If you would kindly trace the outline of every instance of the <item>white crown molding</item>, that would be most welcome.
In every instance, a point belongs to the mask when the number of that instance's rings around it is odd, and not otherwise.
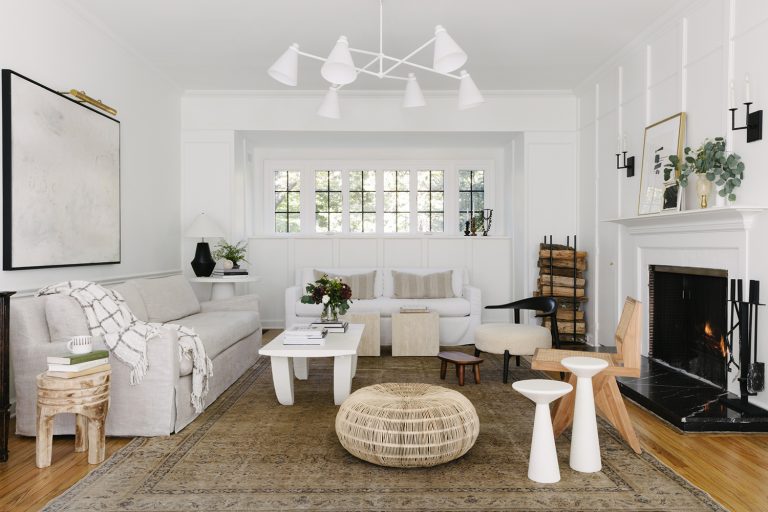
[[[625,226],[629,234],[634,235],[706,232],[745,232],[751,229],[756,218],[768,209],[768,207],[712,207],[714,208],[699,209],[676,212],[603,220],[602,222],[616,223]]]
[[[328,90],[291,89],[293,90],[187,90],[183,92],[182,98],[193,97],[267,97],[271,98],[280,97],[292,98],[303,97],[323,97]],[[575,97],[574,91],[569,90],[483,90],[483,95],[487,97],[496,97],[503,98],[507,97],[542,96],[562,96]],[[400,98],[403,94],[403,90],[357,90],[345,89],[340,94],[347,97],[387,98],[394,97]],[[457,91],[453,90],[423,90],[425,97],[439,98],[444,97],[457,97]]]

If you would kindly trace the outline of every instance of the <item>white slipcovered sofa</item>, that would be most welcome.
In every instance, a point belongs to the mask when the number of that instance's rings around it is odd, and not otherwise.
[[[155,322],[171,322],[193,328],[199,336],[213,365],[213,374],[205,401],[206,407],[239,378],[257,359],[262,337],[258,296],[247,295],[199,303],[185,276],[177,275],[163,278],[131,280],[114,287],[123,296],[131,310],[141,320]],[[160,335],[148,341],[148,371],[140,383],[132,386],[129,382],[129,367],[110,354],[112,370],[109,411],[106,423],[106,434],[117,436],[146,436],[167,435],[181,430],[197,416],[190,402],[192,383],[192,362],[187,356],[180,360],[177,332],[163,328]],[[75,299],[62,295],[50,295],[39,297],[14,298],[11,302],[10,342],[16,397],[16,434],[30,436],[36,435],[36,376],[47,369],[46,356],[66,353],[66,341],[70,336],[89,334],[85,315]],[[56,415],[54,426],[54,434],[74,434],[74,414]],[[94,339],[94,348],[105,348],[100,338]]]
[[[379,312],[381,316],[381,345],[391,345],[391,316],[405,306],[423,305],[438,313],[439,317],[440,345],[461,345],[473,343],[474,329],[480,325],[482,308],[480,290],[469,285],[468,272],[463,268],[375,268],[371,267],[357,268],[306,267],[297,270],[295,285],[287,289],[285,294],[286,328],[292,325],[306,323],[319,319],[323,306],[314,304],[301,304],[300,297],[304,294],[307,283],[314,282],[316,271],[339,276],[364,274],[375,270],[373,299],[354,299],[349,312]],[[392,270],[410,274],[425,275],[448,271],[452,271],[452,289],[454,297],[427,299],[423,298],[413,299],[395,298]]]

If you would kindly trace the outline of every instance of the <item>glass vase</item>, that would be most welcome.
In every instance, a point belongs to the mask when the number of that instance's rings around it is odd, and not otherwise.
[[[338,307],[329,303],[323,305],[323,309],[321,315],[321,322],[334,322],[338,321]]]
[[[708,180],[705,175],[698,175],[696,183],[696,192],[699,199],[699,208],[707,208],[709,201],[709,196],[711,192],[712,188],[712,181]]]

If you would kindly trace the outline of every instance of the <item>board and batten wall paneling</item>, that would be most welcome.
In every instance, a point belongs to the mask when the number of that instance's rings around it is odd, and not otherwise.
[[[514,278],[512,263],[513,244],[510,237],[441,237],[431,236],[402,238],[335,236],[264,236],[251,238],[249,242],[249,255],[251,273],[262,277],[260,281],[247,287],[250,291],[260,296],[261,319],[265,328],[280,328],[284,326],[284,298],[286,288],[295,284],[297,270],[306,267],[324,268],[349,267],[433,267],[437,268],[462,267],[469,271],[471,284],[481,289],[483,305],[506,303],[514,299],[512,292]],[[483,321],[509,321],[509,312],[483,311]]]

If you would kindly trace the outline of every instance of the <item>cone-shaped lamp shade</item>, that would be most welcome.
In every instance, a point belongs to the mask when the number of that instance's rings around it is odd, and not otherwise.
[[[485,101],[481,93],[468,73],[464,69],[461,73],[461,77],[458,98],[458,108],[461,110],[467,109],[479,105]]]
[[[414,74],[413,73],[409,73],[402,105],[404,108],[423,107],[426,103],[420,87]]]
[[[340,119],[340,113],[338,96],[338,92],[335,88],[331,87],[325,96],[323,101],[317,111],[317,115],[331,119]]]
[[[321,75],[329,82],[333,84],[344,85],[351,83],[356,79],[357,75],[352,57],[350,52],[347,37],[341,36],[332,50],[327,59],[321,68]]]
[[[203,212],[195,218],[195,219],[185,232],[185,237],[192,238],[220,238],[225,236],[224,231],[211,219]]]
[[[293,44],[282,54],[268,70],[268,74],[273,78],[279,82],[289,86],[296,86],[298,73],[298,55],[297,51],[299,47],[298,44]]]
[[[442,26],[438,25],[435,29],[435,38],[434,47],[433,68],[437,71],[443,73],[449,73],[463,66],[467,59],[467,55],[451,37]]]

